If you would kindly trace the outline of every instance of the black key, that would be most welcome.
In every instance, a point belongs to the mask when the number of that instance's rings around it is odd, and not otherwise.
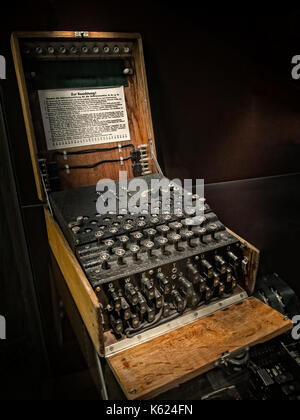
[[[138,261],[138,253],[140,252],[140,248],[139,246],[134,244],[135,245],[131,245],[130,247],[130,251],[131,251],[133,255],[133,259],[134,261]]]
[[[106,252],[104,251],[100,253],[99,260],[103,269],[106,270],[108,270],[110,267],[108,263],[109,259],[110,261],[110,256],[108,252]]]
[[[158,237],[157,239],[156,237],[156,242],[157,246],[161,249],[162,254],[165,255],[167,254],[166,247],[168,243],[169,242],[167,238],[163,237]]]
[[[124,257],[126,253],[126,251],[122,248],[114,248],[113,251],[114,253],[117,257],[117,262],[119,265],[123,265],[125,264],[124,261]]]

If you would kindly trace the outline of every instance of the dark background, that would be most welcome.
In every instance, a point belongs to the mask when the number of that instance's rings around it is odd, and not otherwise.
[[[298,172],[300,155],[299,84],[291,79],[292,56],[299,54],[300,28],[300,9],[273,6],[269,8],[257,7],[252,3],[252,8],[243,7],[240,15],[238,9],[223,8],[213,11],[206,7],[197,7],[192,1],[177,5],[167,2],[97,2],[59,1],[25,2],[20,3],[8,2],[9,10],[5,9],[0,30],[1,53],[7,57],[8,65],[9,106],[12,110],[17,163],[20,173],[29,174],[27,144],[19,140],[23,137],[22,117],[18,108],[13,66],[10,60],[9,36],[13,30],[62,30],[119,31],[140,32],[143,38],[146,64],[155,131],[161,160],[169,177],[196,178],[205,178],[207,183],[245,179]],[[24,191],[23,200],[27,203],[35,200],[35,193],[31,182],[21,186]]]
[[[300,294],[300,285],[298,281],[298,262],[300,223],[299,217],[300,207],[300,81],[292,81],[292,56],[300,54],[300,8],[256,5],[236,7],[214,5],[211,9],[188,1],[179,3],[160,2],[58,1],[28,2],[9,2],[1,13],[0,52],[7,60],[7,80],[1,82],[15,185],[31,268],[32,283],[39,308],[35,316],[42,319],[44,344],[36,343],[41,348],[46,344],[50,358],[50,372],[56,372],[64,359],[53,344],[53,331],[47,263],[48,251],[41,205],[37,199],[9,43],[12,30],[73,30],[141,32],[143,39],[152,113],[159,159],[168,177],[202,179],[207,183],[206,194],[210,204],[228,226],[262,250],[262,272],[277,272]],[[14,253],[18,249],[15,244],[20,238],[7,233],[1,237],[1,241],[11,240]],[[15,224],[11,211],[0,217],[11,226]],[[8,293],[15,297],[14,280],[9,280]],[[23,301],[35,299],[24,292]],[[7,184],[7,178],[2,176],[0,183]],[[24,326],[18,326],[19,330],[24,334]],[[16,259],[23,258],[19,250]]]

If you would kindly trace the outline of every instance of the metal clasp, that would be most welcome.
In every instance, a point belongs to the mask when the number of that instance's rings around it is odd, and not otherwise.
[[[215,367],[220,368],[228,372],[232,371],[232,370],[236,371],[241,369],[245,366],[246,366],[250,359],[250,349],[247,345],[247,347],[232,353],[227,352],[223,354],[219,360],[215,362]]]
[[[248,273],[249,259],[246,257],[245,256],[242,262],[242,269],[244,274],[247,275]]]

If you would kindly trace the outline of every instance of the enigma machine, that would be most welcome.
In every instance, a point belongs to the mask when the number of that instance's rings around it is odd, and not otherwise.
[[[54,273],[54,282],[76,332],[81,330],[75,324],[81,322],[97,355],[102,389],[105,385],[101,366],[108,366],[127,399],[153,398],[210,370],[217,364],[239,351],[267,341],[289,330],[293,324],[280,314],[250,295],[254,292],[260,251],[226,228],[201,195],[189,192],[191,202],[202,210],[202,214],[193,216],[184,209],[175,212],[178,184],[172,180],[154,192],[152,184],[166,181],[157,161],[141,39],[138,34],[79,32],[21,33],[12,35],[12,47],[36,184],[40,200],[45,203],[45,216],[52,258],[60,275]],[[132,214],[120,206],[121,199],[132,200],[132,192],[121,184],[118,172],[128,173],[128,179],[146,182],[146,190],[156,194],[157,209],[148,201],[144,202],[143,210]],[[115,210],[102,213],[100,203],[105,202],[108,192],[115,200]],[[98,182],[105,179],[116,180],[116,188],[100,191]],[[162,211],[161,202],[167,204],[168,211]],[[108,397],[107,390],[102,395]]]

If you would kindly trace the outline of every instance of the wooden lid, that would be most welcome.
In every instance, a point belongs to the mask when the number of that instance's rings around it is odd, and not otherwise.
[[[38,64],[48,63],[53,70],[62,63],[70,62],[72,72],[72,63],[84,63],[85,69],[97,63],[103,63],[121,61],[132,73],[126,74],[126,82],[124,88],[130,135],[130,141],[123,142],[118,141],[107,144],[96,145],[92,147],[116,147],[120,144],[131,144],[136,148],[142,145],[147,145],[147,154],[149,158],[149,172],[156,172],[156,168],[151,158],[150,142],[153,146],[153,151],[155,155],[155,147],[144,60],[142,43],[140,34],[91,32],[17,32],[12,35],[11,44],[22,105],[33,169],[39,198],[44,201],[44,190],[41,178],[38,160],[40,156],[47,148],[41,114],[37,84],[31,81],[33,73],[36,77],[35,70]],[[70,189],[88,185],[94,185],[102,178],[118,179],[120,169],[128,172],[128,177],[133,177],[131,160],[126,160],[130,154],[130,149],[123,149],[121,155],[118,149],[98,153],[74,155],[66,163],[63,156],[55,155],[55,160],[62,169],[68,164],[75,166],[89,165],[100,160],[120,160],[120,156],[124,159],[124,163],[109,163],[93,168],[80,169],[69,171],[60,170],[59,175],[61,182],[61,189]],[[86,45],[91,52],[93,44],[102,48],[103,43],[110,46],[110,52],[106,57],[102,50],[97,55],[79,53],[74,56],[61,57],[59,54],[52,57],[47,53],[47,46],[52,46],[56,52],[60,46],[75,46],[79,52]],[[113,53],[113,45],[123,47],[123,53]],[[71,151],[81,151],[90,147],[83,146],[81,147],[72,147]],[[46,53],[38,55],[34,53],[40,47]],[[129,45],[128,53],[124,53],[124,45]],[[28,58],[28,51],[32,50]],[[80,81],[77,88],[81,88]],[[69,152],[67,147],[63,150]],[[86,84],[81,86],[86,88]]]

